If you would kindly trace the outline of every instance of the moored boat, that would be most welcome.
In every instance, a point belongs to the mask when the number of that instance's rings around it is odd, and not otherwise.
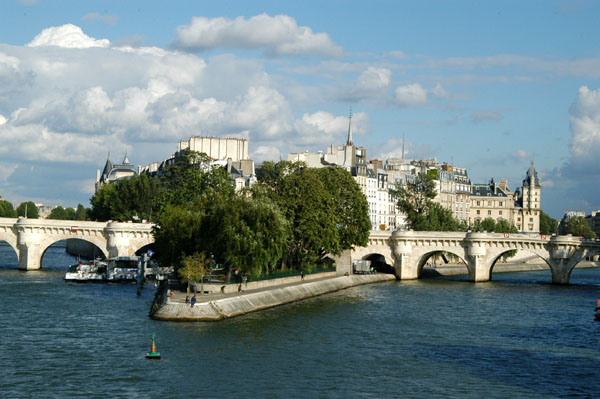
[[[101,282],[106,281],[107,277],[106,271],[107,269],[107,265],[105,261],[95,260],[88,263],[79,263],[69,266],[68,270],[64,277],[65,281],[82,282]]]

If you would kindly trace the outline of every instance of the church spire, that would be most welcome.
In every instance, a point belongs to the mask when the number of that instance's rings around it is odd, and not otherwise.
[[[346,145],[350,146],[353,145],[352,132],[351,120],[352,118],[352,110],[350,107],[349,125],[348,132],[348,136]]]

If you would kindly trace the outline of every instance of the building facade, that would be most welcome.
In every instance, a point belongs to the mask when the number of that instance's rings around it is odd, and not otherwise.
[[[95,185],[95,192],[97,192],[103,185],[115,182],[125,178],[133,176],[138,174],[138,171],[135,166],[130,163],[126,154],[121,164],[113,164],[110,160],[110,154],[108,155],[103,171],[97,170],[97,173]]]
[[[474,184],[471,199],[469,215],[469,223],[474,224],[476,220],[482,221],[487,218],[492,218],[497,222],[505,220],[513,224],[520,233],[539,233],[541,208],[541,183],[532,161],[520,188],[513,192],[509,189],[507,179],[502,179],[498,184],[492,179],[489,184]]]

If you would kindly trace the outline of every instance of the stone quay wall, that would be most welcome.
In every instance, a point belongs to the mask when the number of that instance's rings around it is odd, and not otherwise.
[[[215,321],[242,315],[252,312],[290,303],[359,285],[396,280],[395,276],[391,274],[375,274],[371,275],[353,275],[322,279],[277,288],[273,287],[253,292],[246,292],[233,296],[229,296],[219,299],[213,295],[211,300],[204,301],[201,295],[194,307],[178,301],[171,301],[168,295],[157,295],[150,315],[153,319],[175,321]]]
[[[294,283],[299,281],[300,277],[298,276],[291,276],[287,277],[262,280],[242,283],[243,290],[248,291],[283,285]],[[192,285],[197,293],[201,292],[205,294],[232,293],[238,292],[239,283],[232,283],[228,284],[222,283],[214,284],[216,283],[204,283],[203,285],[199,283],[194,283]],[[331,278],[336,276],[336,271],[332,271],[305,275],[305,281],[308,281],[325,278]],[[224,287],[223,291],[220,290]]]

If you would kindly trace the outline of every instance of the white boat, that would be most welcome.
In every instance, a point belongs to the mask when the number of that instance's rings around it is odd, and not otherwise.
[[[66,281],[83,282],[101,282],[106,281],[106,262],[97,260],[86,263],[79,263],[69,266],[68,270],[64,278]]]
[[[116,257],[107,259],[108,281],[113,282],[135,282],[137,278],[138,262],[138,256],[128,256],[126,257]]]

